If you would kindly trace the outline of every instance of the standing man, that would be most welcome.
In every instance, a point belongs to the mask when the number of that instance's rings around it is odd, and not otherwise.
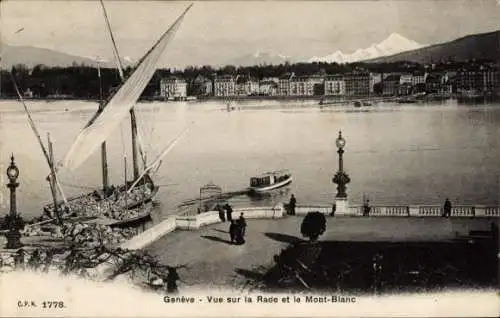
[[[229,203],[226,203],[224,207],[226,211],[226,217],[229,222],[233,221],[232,220],[232,214],[233,210],[231,206],[230,207]]]
[[[336,211],[336,203],[334,202],[332,206],[332,210],[331,211],[330,216],[334,216]]]
[[[447,198],[446,198],[443,209],[443,217],[449,217],[451,216],[451,212],[452,206],[450,200]]]
[[[369,204],[369,200],[367,199],[364,204],[363,207],[363,216],[369,216],[369,214],[371,210],[371,208]]]
[[[294,194],[292,194],[289,202],[289,211],[290,215],[295,215],[296,199],[294,196]]]
[[[245,240],[244,241],[244,237],[246,233],[246,225],[247,227],[246,221],[243,214],[242,212],[239,219],[237,223],[238,233],[240,235],[237,235],[236,242],[238,244],[244,244]]]
[[[237,242],[238,230],[239,232],[238,226],[236,222],[236,220],[231,220],[231,223],[229,228],[229,232],[230,236],[231,244],[235,244]]]
[[[222,206],[219,204],[217,204],[215,208],[218,211],[219,217],[221,221],[221,222],[225,222],[224,210]]]

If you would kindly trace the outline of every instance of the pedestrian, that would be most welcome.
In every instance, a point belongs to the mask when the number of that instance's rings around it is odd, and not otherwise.
[[[15,267],[18,268],[22,268],[24,267],[25,257],[25,252],[23,248],[19,249],[14,257]]]
[[[332,206],[332,210],[330,214],[330,216],[334,216],[336,211],[336,203],[334,202]]]
[[[452,206],[450,200],[447,198],[446,198],[443,209],[443,217],[449,217],[451,216],[451,212]]]
[[[245,243],[244,235],[245,231],[245,227],[244,227],[237,223],[235,229],[235,244],[237,245],[241,245]]]
[[[363,216],[369,216],[369,214],[371,210],[371,208],[369,204],[369,199],[367,199],[364,204],[363,207]]]
[[[219,213],[219,219],[220,217],[221,222],[225,222],[225,218],[224,211],[223,207],[219,204],[217,204],[215,208]]]
[[[294,196],[294,194],[291,194],[291,195],[289,203],[289,214],[291,215],[295,215],[296,199]]]
[[[244,238],[246,233],[246,226],[247,226],[245,218],[243,213],[241,213],[239,220],[238,218],[237,227],[238,231],[237,229],[236,243],[239,244],[244,244],[245,242]]]
[[[229,203],[226,203],[224,207],[226,211],[226,217],[229,222],[233,221],[232,220],[232,214],[233,210],[231,206],[230,207]]]
[[[231,220],[231,223],[229,228],[229,232],[230,236],[231,244],[235,244],[238,233],[239,230],[238,225],[236,222],[236,220]]]
[[[178,291],[177,281],[181,279],[180,278],[175,267],[171,267],[169,266],[167,267],[168,273],[166,279],[167,288],[167,292],[170,293],[177,293]]]

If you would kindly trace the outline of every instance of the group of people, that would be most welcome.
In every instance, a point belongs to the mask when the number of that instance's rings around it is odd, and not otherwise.
[[[223,205],[217,204],[215,208],[219,213],[219,217],[223,223],[224,222],[226,221],[226,217],[229,222],[233,221],[232,220],[232,214],[233,210],[231,206],[227,203]]]
[[[219,217],[222,222],[228,221],[230,222],[229,235],[230,233],[231,244],[241,245],[245,243],[244,237],[247,224],[242,212],[238,220],[234,220],[232,217],[233,210],[230,204],[226,203],[223,205],[217,204],[215,208],[219,213]]]

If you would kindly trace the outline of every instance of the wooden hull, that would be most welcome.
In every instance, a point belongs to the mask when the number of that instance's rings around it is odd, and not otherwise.
[[[292,177],[290,176],[289,178],[277,183],[266,186],[260,187],[250,187],[249,190],[256,193],[262,193],[266,192],[283,187],[289,185],[292,181]]]
[[[127,227],[134,227],[142,224],[147,221],[151,220],[152,204],[148,204],[140,208],[144,210],[136,217],[118,221],[109,225],[111,227],[116,227],[120,228]]]
[[[126,204],[122,201],[118,202],[113,202],[113,196],[107,198],[99,201],[99,207],[90,208],[86,203],[93,195],[93,193],[89,193],[70,198],[67,199],[69,205],[73,207],[82,207],[78,209],[73,208],[72,212],[76,213],[76,217],[99,217],[106,214],[109,214],[110,204],[116,209],[127,210],[132,210],[141,207],[144,203],[149,203],[153,200],[160,187],[154,186],[152,191],[148,194],[142,192],[143,196],[139,199],[134,200],[130,199],[126,200]],[[143,213],[138,217],[122,220],[117,220],[117,223],[122,223],[130,220],[134,221],[138,218],[145,218],[150,216],[150,208],[148,213]],[[53,203],[44,207],[45,212],[53,212]],[[62,202],[58,203],[62,205]],[[109,218],[109,215],[105,217]]]

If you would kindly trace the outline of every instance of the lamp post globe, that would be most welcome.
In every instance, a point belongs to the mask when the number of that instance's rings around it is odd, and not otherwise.
[[[6,172],[8,177],[11,182],[15,182],[17,179],[19,175],[19,170],[14,161],[14,158],[12,154],[11,158],[11,162]]]
[[[336,138],[336,145],[339,150],[344,148],[344,147],[346,143],[345,139],[342,136],[342,134],[340,130],[339,133],[337,140]]]

